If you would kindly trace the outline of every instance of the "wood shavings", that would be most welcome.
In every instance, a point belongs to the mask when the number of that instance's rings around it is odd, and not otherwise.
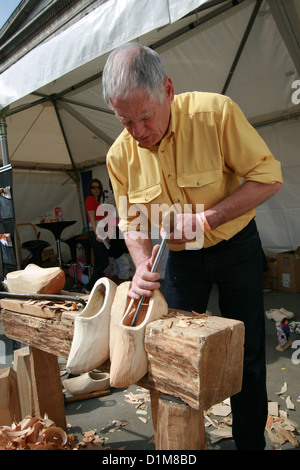
[[[137,393],[135,394],[131,392],[126,393],[124,397],[125,397],[124,400],[128,403],[139,406],[145,402],[146,401],[150,401],[150,391],[145,389],[139,389],[141,390],[140,393]]]
[[[223,439],[228,438],[232,438],[232,419],[227,417],[231,412],[231,407],[228,403],[228,400],[224,400],[224,401],[211,407],[204,415],[206,421],[205,426],[206,428],[212,426],[214,429],[208,431],[209,436],[211,444],[213,444]],[[216,418],[212,418],[208,415],[212,414],[215,416],[220,416],[224,418],[220,420]]]
[[[54,422],[49,419],[46,414],[44,418],[40,418],[28,416],[17,424],[15,423],[11,426],[0,426],[0,450],[73,450],[76,446],[72,435],[68,435],[63,429],[56,426]]]
[[[91,430],[83,432],[83,440],[79,443],[78,448],[78,450],[107,450],[107,448],[102,445],[104,444],[106,440],[105,438],[101,438],[97,435],[95,430]]]
[[[266,425],[266,429],[269,437],[271,441],[282,445],[286,442],[290,442],[294,447],[298,447],[299,443],[294,434],[297,426],[297,423],[283,417],[278,417],[278,418],[268,415],[268,417]]]
[[[110,429],[109,430],[110,433],[114,432],[121,428],[122,427],[129,425],[127,421],[113,420],[112,423],[113,427]]]
[[[43,301],[35,300],[27,300],[26,304],[30,305],[34,305],[42,309],[48,308],[55,311],[55,312],[68,311],[77,311],[79,306],[75,303],[77,302],[65,301],[56,301],[56,302],[49,300],[41,300]]]
[[[191,326],[195,325],[198,327],[204,326],[206,322],[205,321],[202,316],[201,314],[200,316],[196,317],[186,316],[182,317],[182,315],[179,320],[179,321],[176,326],[178,327],[185,328],[191,325]]]

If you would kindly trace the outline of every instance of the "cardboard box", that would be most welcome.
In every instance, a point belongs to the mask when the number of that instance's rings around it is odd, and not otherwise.
[[[269,276],[264,274],[263,281],[263,285],[264,289],[269,289],[278,290],[278,279],[277,275],[276,277]]]
[[[280,253],[276,255],[278,278],[278,290],[285,292],[290,292],[295,293],[300,292],[300,251],[298,246],[297,250]]]
[[[267,257],[267,271],[265,271],[265,274],[270,277],[278,277],[277,264],[276,258],[271,258]]]
[[[278,274],[276,258],[271,258],[267,257],[266,259],[267,265],[267,269],[263,274],[264,289],[269,289],[278,290]]]

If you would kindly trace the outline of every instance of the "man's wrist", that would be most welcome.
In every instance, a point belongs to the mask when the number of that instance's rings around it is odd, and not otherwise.
[[[205,233],[209,232],[211,229],[211,228],[204,213],[205,212],[201,212],[196,214],[196,218],[197,222],[200,227],[200,230],[202,230],[204,234]]]

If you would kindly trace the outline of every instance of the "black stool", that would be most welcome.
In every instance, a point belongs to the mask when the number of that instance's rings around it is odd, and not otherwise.
[[[74,287],[78,286],[77,271],[77,242],[76,238],[80,235],[76,235],[76,236],[69,237],[71,238],[64,240],[60,240],[65,243],[69,246],[71,257],[70,263],[64,264],[65,267],[73,267],[74,273]]]
[[[29,240],[31,241],[27,241],[22,244],[22,247],[30,252],[32,256],[29,261],[34,264],[39,265],[37,266],[42,266],[42,253],[44,249],[50,246],[50,245],[51,244],[46,241],[38,240]]]
[[[82,248],[84,249],[86,262],[86,266],[85,266],[88,270],[89,275],[89,279],[91,277],[92,259],[92,249],[87,235],[85,234],[86,235],[81,235],[77,237],[77,244],[81,244]]]

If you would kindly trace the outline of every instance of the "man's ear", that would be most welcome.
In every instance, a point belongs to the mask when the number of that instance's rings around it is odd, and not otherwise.
[[[165,94],[170,104],[174,99],[174,87],[171,79],[168,75],[165,80],[164,85]]]

